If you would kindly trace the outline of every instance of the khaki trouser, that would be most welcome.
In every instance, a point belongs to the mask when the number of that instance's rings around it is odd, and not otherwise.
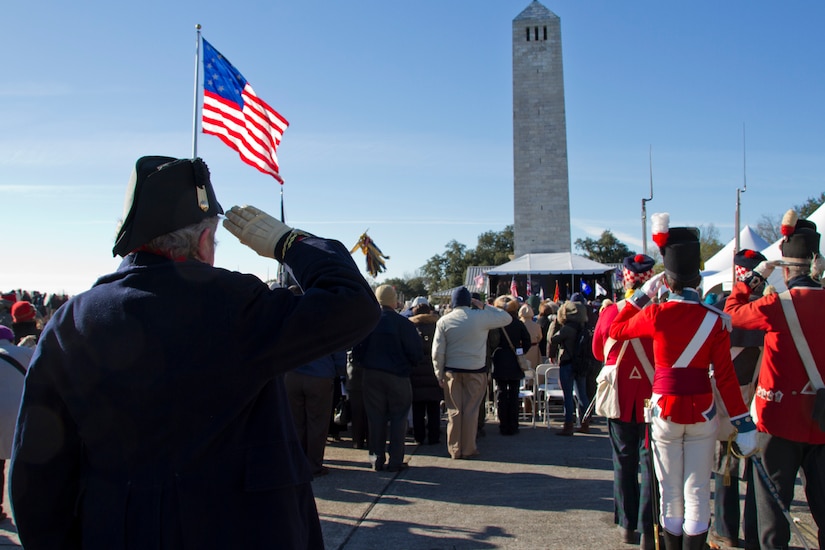
[[[448,450],[452,458],[459,458],[470,457],[478,454],[476,443],[476,436],[478,425],[479,409],[484,398],[486,390],[487,372],[453,372],[447,371],[445,375],[444,397],[448,415],[447,436]]]

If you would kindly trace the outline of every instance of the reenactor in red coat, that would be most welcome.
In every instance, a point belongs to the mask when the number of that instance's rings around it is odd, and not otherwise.
[[[737,441],[745,454],[751,452],[755,443],[755,428],[742,398],[730,356],[729,317],[703,303],[697,290],[701,283],[699,239],[699,229],[684,227],[669,228],[668,214],[655,214],[653,218],[653,236],[663,256],[665,272],[651,279],[628,300],[629,304],[617,316],[610,328],[609,336],[619,341],[642,337],[653,338],[655,373],[649,411],[657,477],[661,496],[660,515],[666,549],[700,549],[704,547],[710,520],[710,480],[718,421],[708,369],[713,366],[718,389],[732,420],[739,430]],[[671,293],[665,303],[650,303],[664,281]]]
[[[761,461],[781,501],[780,506],[762,476],[755,476],[758,523],[762,548],[787,548],[790,540],[790,528],[783,511],[788,509],[793,498],[795,481],[800,467],[805,472],[805,489],[811,513],[819,528],[819,548],[825,548],[825,540],[822,529],[825,524],[825,417],[825,390],[821,389],[821,380],[825,372],[825,341],[820,324],[825,306],[825,295],[821,279],[825,262],[820,253],[820,236],[813,222],[797,219],[793,211],[789,211],[783,220],[781,247],[783,276],[788,289],[787,293],[769,295],[755,301],[749,301],[751,287],[762,283],[774,268],[774,262],[764,262],[736,283],[724,307],[737,328],[765,330],[764,349],[754,402],[758,432],[757,438]],[[812,356],[814,376],[819,381],[813,381],[804,364],[796,340],[800,338],[806,342]],[[789,299],[800,328],[792,332],[782,302]]]

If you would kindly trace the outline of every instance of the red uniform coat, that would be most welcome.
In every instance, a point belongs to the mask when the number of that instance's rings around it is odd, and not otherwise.
[[[657,391],[656,382],[661,375],[659,370],[671,368],[687,347],[710,309],[697,302],[672,298],[668,302],[650,305],[641,311],[631,303],[619,313],[610,327],[609,336],[619,341],[633,338],[648,337],[653,339],[654,364],[656,372],[654,379],[654,392],[661,395],[658,401],[661,417],[680,424],[690,424],[707,421],[712,416],[713,394],[708,383],[708,392],[688,395],[674,395]],[[715,322],[707,338],[686,368],[702,369],[707,371],[713,363],[717,387],[731,418],[745,414],[748,410],[742,399],[730,354],[730,340],[728,330],[724,327],[720,316]]]
[[[749,288],[743,283],[737,283],[727,301],[724,309],[732,316],[734,325],[746,329],[760,329],[766,331],[762,361],[754,402],[757,416],[757,429],[793,441],[815,444],[825,444],[825,435],[811,418],[816,391],[811,387],[809,378],[797,351],[777,294],[773,294],[752,302],[748,302]],[[822,288],[797,287],[790,290],[791,295],[802,329],[820,373],[825,377],[825,339],[821,328],[822,314],[825,309],[825,292]]]
[[[624,422],[644,422],[643,408],[645,400],[651,398],[652,384],[632,345],[629,341],[617,371],[617,382],[620,416],[617,420]],[[604,349],[610,327],[619,312],[618,304],[611,304],[602,310],[597,321],[593,338],[592,350],[596,359],[603,362],[607,365],[615,365],[623,345],[619,342],[613,345],[605,359]],[[653,366],[653,341],[649,338],[640,339],[649,362]],[[620,302],[624,308],[627,302]]]

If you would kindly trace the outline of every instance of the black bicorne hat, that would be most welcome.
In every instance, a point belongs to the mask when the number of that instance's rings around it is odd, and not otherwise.
[[[701,255],[700,250],[699,229],[694,227],[674,227],[669,229],[666,243],[660,249],[666,274],[681,283],[690,283],[700,276]]]
[[[201,158],[181,159],[162,156],[145,156],[137,160],[127,189],[123,219],[113,249],[113,255],[125,256],[136,249],[158,237],[223,213],[223,209],[217,200],[211,182],[208,168]]]

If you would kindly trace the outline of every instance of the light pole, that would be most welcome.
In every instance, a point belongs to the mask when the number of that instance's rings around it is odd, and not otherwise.
[[[647,238],[646,223],[647,219],[646,206],[646,202],[647,202],[653,199],[653,188],[652,165],[652,146],[651,144],[649,154],[649,162],[650,184],[650,198],[641,198],[642,223],[643,253],[647,256]]]
[[[741,193],[745,192],[747,187],[746,174],[746,157],[745,134],[745,125],[743,122],[743,187],[741,188],[737,187],[736,192],[735,228],[734,246],[732,264],[732,282],[734,285],[736,281],[735,268],[735,255],[740,251],[740,221]]]

